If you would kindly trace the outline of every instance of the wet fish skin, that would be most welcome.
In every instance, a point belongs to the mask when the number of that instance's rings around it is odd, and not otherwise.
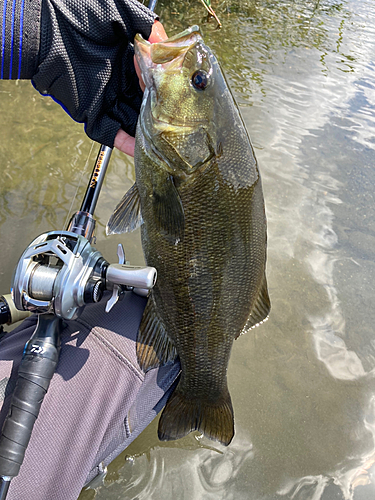
[[[110,232],[117,232],[142,223],[142,244],[147,264],[157,268],[158,279],[147,304],[138,334],[137,351],[139,363],[146,370],[172,360],[178,355],[181,363],[181,377],[160,418],[158,434],[161,440],[179,439],[193,430],[199,430],[209,437],[228,446],[234,435],[233,409],[227,385],[227,369],[233,341],[243,332],[264,320],[268,315],[270,306],[265,275],[266,253],[266,222],[261,182],[255,156],[247,133],[216,59],[194,27],[165,42],[151,45],[137,36],[135,44],[137,57],[146,85],[145,93],[137,129],[135,154],[136,184],[131,194],[125,196],[109,222]],[[198,75],[198,83],[203,82],[203,89],[196,88],[191,80]]]

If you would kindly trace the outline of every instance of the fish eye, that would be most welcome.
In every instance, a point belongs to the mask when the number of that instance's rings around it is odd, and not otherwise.
[[[192,76],[191,81],[193,86],[198,90],[203,90],[207,87],[209,82],[208,73],[202,70],[197,70]]]

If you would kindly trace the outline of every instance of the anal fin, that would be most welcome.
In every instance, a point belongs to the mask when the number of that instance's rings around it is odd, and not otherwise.
[[[163,322],[159,316],[151,293],[147,303],[138,332],[137,343],[137,356],[138,362],[142,370],[146,372],[151,369],[175,360],[177,356],[177,351],[174,345],[168,336]]]

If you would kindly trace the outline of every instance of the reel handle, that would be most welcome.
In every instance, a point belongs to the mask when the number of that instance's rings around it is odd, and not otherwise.
[[[125,264],[110,264],[107,269],[106,274],[106,280],[111,284],[128,286],[137,289],[152,289],[156,281],[157,276],[157,272],[155,268],[147,266],[146,267],[132,266]]]

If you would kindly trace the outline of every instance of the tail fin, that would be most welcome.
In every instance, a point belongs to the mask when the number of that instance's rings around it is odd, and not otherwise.
[[[163,441],[175,440],[183,437],[192,431],[197,430],[201,431],[205,436],[211,439],[216,440],[225,445],[229,445],[234,435],[234,421],[233,410],[230,396],[227,390],[216,401],[209,401],[205,399],[189,398],[179,391],[179,387],[177,387],[170,397],[164,409],[159,421],[158,434],[159,439]]]

